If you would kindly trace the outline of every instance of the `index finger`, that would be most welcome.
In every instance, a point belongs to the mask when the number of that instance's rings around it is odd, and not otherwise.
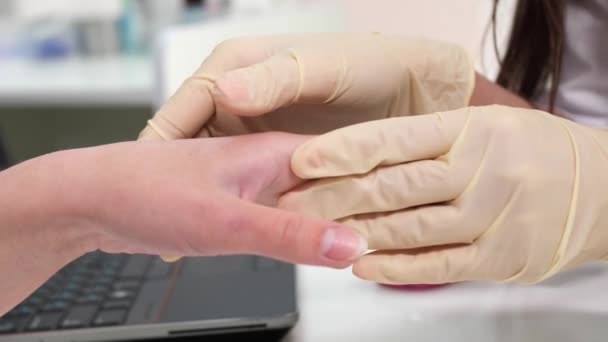
[[[434,159],[448,152],[465,126],[470,114],[470,108],[450,112],[384,119],[363,123],[342,128],[314,138],[300,146],[293,154],[291,162],[292,169],[297,176],[304,179],[309,179],[361,174],[365,174],[379,166],[388,165],[393,165],[427,159]]]
[[[148,123],[146,127],[139,135],[139,140],[173,140],[194,137],[215,112],[215,105],[213,90],[216,79],[226,72],[263,61],[286,44],[284,37],[280,36],[266,36],[264,37],[246,37],[229,39],[219,44],[205,60],[199,68],[187,79],[183,83]]]

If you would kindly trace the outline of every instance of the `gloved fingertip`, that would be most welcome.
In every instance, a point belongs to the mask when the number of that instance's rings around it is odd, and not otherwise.
[[[146,126],[139,134],[137,140],[141,141],[152,140],[158,140],[162,139],[153,129],[148,126]]]
[[[251,101],[253,95],[248,83],[249,83],[245,75],[239,71],[235,71],[217,80],[211,90],[214,100],[228,104],[241,103]]]
[[[291,159],[291,168],[293,173],[298,177],[302,179],[311,179],[320,177],[319,170],[323,167],[325,159],[320,151],[310,146],[308,142],[306,142],[298,147],[294,152]]]
[[[374,278],[372,270],[368,262],[367,263],[367,258],[364,257],[359,259],[353,264],[352,271],[352,273],[357,277],[364,280],[374,280]]]

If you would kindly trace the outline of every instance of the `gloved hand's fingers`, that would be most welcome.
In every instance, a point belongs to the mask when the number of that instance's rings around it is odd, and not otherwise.
[[[343,57],[339,54],[331,54],[319,56],[319,48],[311,49],[303,47],[285,49],[261,63],[233,71],[218,79],[217,85],[216,103],[219,111],[244,116],[253,116],[265,114],[295,103],[320,104],[329,103],[336,99],[344,92],[348,90],[345,80],[347,69]]]
[[[177,91],[162,107],[148,123],[145,129],[140,133],[139,140],[171,140],[189,138],[195,136],[214,112],[215,108],[211,92],[213,85],[213,80],[203,76],[193,75],[184,82]]]
[[[296,213],[263,206],[244,201],[238,201],[230,212],[230,217],[219,217],[225,227],[206,231],[203,238],[209,246],[218,246],[220,253],[235,253],[258,254],[285,260],[290,262],[319,265],[340,268],[348,266],[367,250],[367,243],[357,232],[341,224],[321,219],[306,216]]]
[[[469,108],[457,111],[408,117],[392,118],[358,124],[333,131],[315,138],[300,146],[294,153],[292,157],[292,170],[301,178],[308,179],[367,173],[378,166],[383,165],[391,165],[426,159],[434,159],[448,152],[465,126],[469,115]]]
[[[352,215],[368,213],[384,213],[422,205],[453,200],[463,191],[466,186],[465,182],[453,179],[448,162],[437,160],[424,160],[405,164],[385,167],[377,169],[366,175],[352,176],[324,179],[307,183],[283,195],[279,202],[279,207],[330,219],[344,218]]]
[[[478,245],[457,245],[419,250],[408,251],[376,252],[363,256],[353,265],[353,273],[360,278],[386,284],[402,285],[407,284],[442,284],[470,280],[480,280],[478,274],[479,264],[484,261],[478,259]]]
[[[281,36],[276,37],[250,37],[230,39],[220,44],[193,75],[184,82],[178,90],[159,111],[140,134],[140,139],[159,139],[170,140],[195,137],[207,121],[215,112],[215,106],[212,92],[215,80],[226,72],[262,61],[285,44]]]
[[[265,114],[296,101],[300,88],[300,78],[297,60],[292,55],[281,53],[271,57],[264,62],[232,71],[217,80],[214,96],[215,96],[218,112],[247,116],[252,116]]]
[[[474,227],[467,226],[462,211],[457,207],[449,204],[441,205],[424,206],[397,212],[387,213],[379,213],[359,215],[340,220],[340,222],[358,231],[368,240],[369,248],[381,250],[409,249],[442,245],[471,243],[483,233]]]

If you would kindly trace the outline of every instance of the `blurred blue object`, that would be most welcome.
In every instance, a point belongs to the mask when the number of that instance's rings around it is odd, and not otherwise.
[[[68,57],[71,53],[71,49],[70,45],[64,38],[60,37],[49,37],[41,40],[37,42],[33,45],[33,57],[41,59],[46,59]]]
[[[144,45],[142,41],[143,37],[142,16],[136,2],[132,0],[123,0],[123,13],[118,22],[118,30],[120,38],[120,48],[122,53],[127,54],[141,54],[144,50]]]
[[[28,31],[25,36],[25,51],[26,57],[41,59],[49,59],[66,58],[73,54],[75,50],[75,45],[73,33],[71,26],[67,23],[51,20],[45,20],[35,23],[30,26]]]

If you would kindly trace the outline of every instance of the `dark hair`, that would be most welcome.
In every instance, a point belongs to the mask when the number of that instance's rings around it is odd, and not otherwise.
[[[565,35],[565,0],[519,0],[516,7],[513,25],[506,52],[501,61],[501,67],[496,82],[507,89],[527,99],[531,99],[549,83],[549,110],[553,112],[559,85]],[[498,56],[496,36],[497,14],[497,7],[500,0],[494,0],[494,6],[492,14],[492,30],[494,38],[494,47]]]

